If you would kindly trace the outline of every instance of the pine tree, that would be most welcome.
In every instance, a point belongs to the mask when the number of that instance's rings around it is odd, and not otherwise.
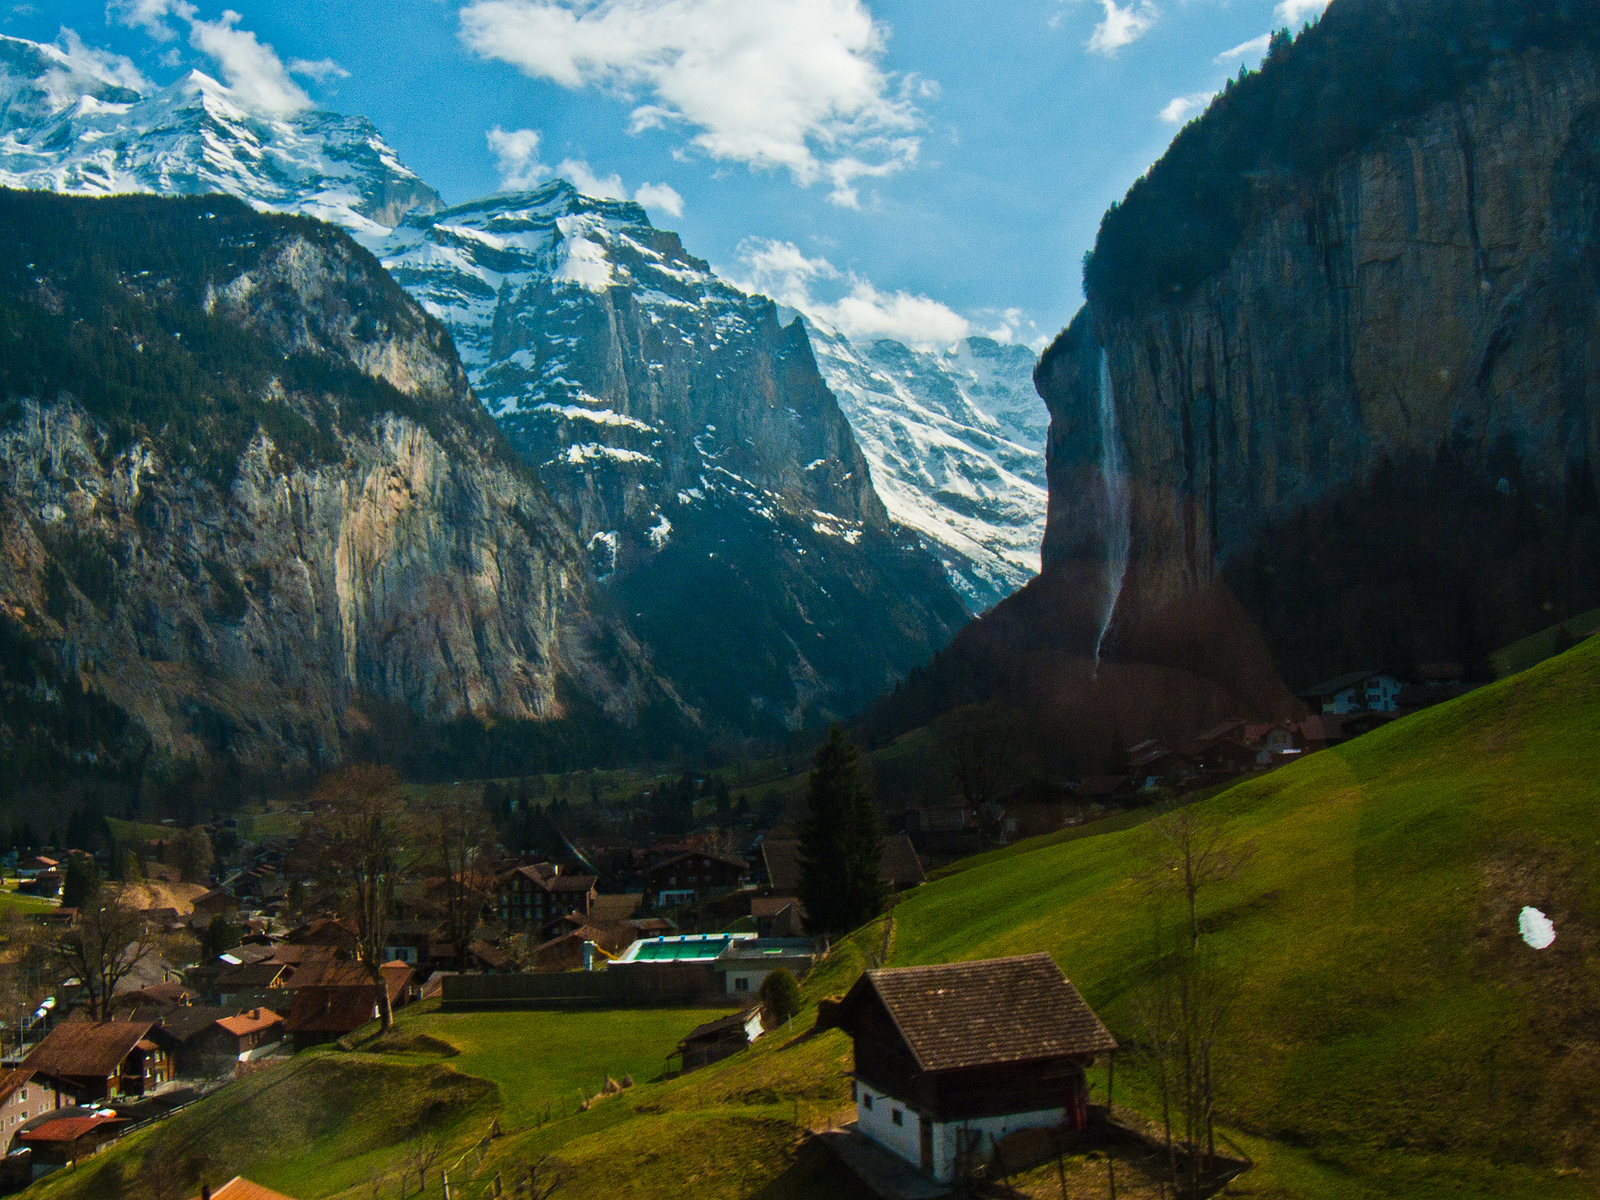
[[[801,827],[799,894],[812,932],[844,932],[857,927],[879,914],[885,891],[879,877],[883,844],[877,828],[877,808],[861,777],[860,751],[846,740],[841,726],[834,725],[816,754],[808,784],[808,813]]]
[[[99,890],[102,882],[94,859],[86,854],[72,853],[68,859],[61,901],[62,907],[77,909]]]

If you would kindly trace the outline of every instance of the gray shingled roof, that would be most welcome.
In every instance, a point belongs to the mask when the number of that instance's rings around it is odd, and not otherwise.
[[[1064,1056],[1090,1055],[1117,1049],[1117,1043],[1048,954],[1041,953],[992,960],[868,971],[851,991],[869,987],[877,993],[922,1070],[933,1071]]]

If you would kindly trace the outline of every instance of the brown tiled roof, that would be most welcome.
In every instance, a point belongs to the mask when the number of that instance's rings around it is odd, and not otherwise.
[[[241,1177],[236,1177],[227,1183],[211,1191],[212,1200],[293,1200],[293,1198],[253,1183]],[[201,1200],[198,1196],[193,1200]]]
[[[149,1021],[120,1021],[96,1023],[85,1021],[61,1023],[29,1054],[21,1066],[56,1077],[103,1078],[110,1075],[153,1027]]]
[[[176,1006],[184,1005],[193,993],[182,983],[175,980],[154,984],[136,992],[126,993],[116,998],[119,1007],[129,1004],[142,1004]]]
[[[285,986],[291,989],[301,989],[312,986],[330,987],[345,986],[372,986],[372,978],[365,967],[353,961],[326,959],[307,961],[295,970]]]
[[[599,923],[618,922],[632,917],[638,911],[643,899],[641,892],[618,895],[597,895],[591,903],[589,913],[589,918]]]
[[[348,1033],[375,1019],[377,1004],[375,987],[370,985],[363,987],[308,987],[298,990],[285,1027],[293,1034],[316,1032],[342,1034]]]
[[[264,961],[227,967],[217,973],[212,987],[219,992],[273,987],[286,982],[282,977],[296,970],[287,964]]]
[[[926,875],[910,838],[903,833],[884,837],[881,864],[879,873],[880,881],[899,887],[917,885],[926,881]]]
[[[753,897],[751,901],[751,916],[757,918],[776,916],[787,908],[798,905],[799,901],[795,898],[790,896],[778,896],[776,897]]]
[[[35,1072],[24,1067],[0,1073],[0,1104],[19,1088],[29,1082],[34,1076]]]
[[[126,1118],[103,1116],[79,1117],[58,1118],[36,1128],[22,1132],[19,1136],[22,1141],[29,1143],[57,1143],[74,1141],[94,1129],[111,1124],[126,1124]]]
[[[219,1019],[233,1015],[237,1009],[203,1006],[180,1007],[143,1007],[131,1014],[135,1020],[152,1020],[156,1025],[151,1035],[182,1044],[209,1032]]]
[[[468,945],[469,954],[475,957],[486,966],[496,970],[506,969],[513,965],[512,960],[508,955],[489,943],[482,941],[476,941]]]
[[[704,850],[693,850],[672,857],[650,868],[651,873],[663,870],[691,857],[702,858],[736,867],[741,871],[748,870],[749,864],[745,859]]]
[[[720,1040],[722,1035],[741,1029],[760,1005],[753,1005],[737,1013],[697,1026],[686,1035],[679,1044],[680,1048],[692,1042],[709,1040],[713,1041]]]
[[[867,971],[844,1001],[847,1010],[865,988],[876,992],[922,1070],[934,1071],[1063,1056],[1089,1055],[1116,1049],[1118,1045],[1048,954],[1041,953],[993,960]]]
[[[262,1031],[282,1023],[285,1019],[272,1011],[257,1008],[235,1016],[217,1020],[215,1024],[231,1035],[239,1037]]]

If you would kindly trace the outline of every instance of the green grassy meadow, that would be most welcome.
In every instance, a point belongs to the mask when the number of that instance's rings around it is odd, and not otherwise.
[[[1257,1163],[1229,1194],[1338,1200],[1455,1197],[1561,1200],[1595,1196],[1600,1168],[1600,808],[1600,638],[1520,674],[1199,802],[1254,858],[1239,876],[1201,899],[1206,952],[1236,981],[1238,994],[1221,1053],[1221,1112],[1226,1135]],[[849,1115],[849,1043],[840,1033],[810,1034],[810,1012],[734,1059],[680,1078],[658,1078],[668,1052],[708,1011],[456,1014],[408,1009],[387,1041],[353,1052],[317,1050],[238,1085],[34,1192],[50,1198],[112,1198],[146,1153],[203,1137],[217,1162],[303,1200],[365,1200],[429,1119],[443,1120],[462,1151],[498,1116],[502,1132],[457,1180],[473,1200],[541,1154],[553,1154],[570,1176],[561,1196],[857,1200],[861,1189],[801,1132]],[[1150,895],[1144,879],[1155,835],[1144,811],[1081,827],[970,860],[911,894],[887,917],[840,943],[805,983],[808,1000],[841,992],[872,962],[907,965],[1049,950],[1121,1040],[1116,1100],[1154,1116],[1149,1074],[1139,1055],[1138,1003],[1152,976]],[[585,1093],[625,1071],[637,1082],[625,1093],[545,1121],[541,1097]],[[1558,939],[1542,952],[1520,941],[1516,915],[1533,904],[1554,920]],[[1023,1180],[1028,1195],[1057,1197],[1053,1175]],[[272,1134],[259,1145],[245,1132],[266,1125]],[[1093,1174],[1088,1159],[1073,1163],[1074,1179]],[[447,1109],[426,1107],[433,1094],[453,1098]]]

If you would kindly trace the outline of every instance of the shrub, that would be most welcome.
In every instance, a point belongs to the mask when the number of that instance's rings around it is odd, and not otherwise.
[[[774,1024],[785,1022],[799,1013],[802,1006],[802,999],[798,982],[788,969],[780,966],[766,976],[759,990],[759,998]]]

